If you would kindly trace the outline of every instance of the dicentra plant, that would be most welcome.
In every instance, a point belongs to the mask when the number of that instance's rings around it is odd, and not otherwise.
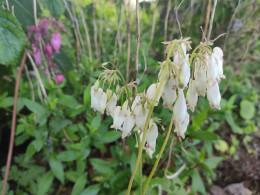
[[[138,155],[134,169],[128,185],[127,194],[130,194],[132,183],[139,166],[141,173],[142,161],[142,153],[144,149],[151,159],[155,151],[156,141],[158,134],[158,128],[157,123],[161,120],[153,115],[154,106],[158,106],[170,109],[172,113],[171,121],[163,144],[158,155],[153,168],[142,189],[142,180],[140,179],[139,187],[143,194],[144,194],[157,166],[169,138],[173,125],[174,131],[179,139],[185,139],[185,133],[190,121],[190,117],[189,112],[194,112],[199,96],[207,97],[211,108],[221,109],[220,104],[221,96],[219,88],[219,84],[222,78],[226,78],[223,74],[223,53],[221,48],[217,47],[212,48],[213,43],[209,41],[201,43],[193,50],[191,54],[187,53],[191,50],[191,43],[190,38],[186,38],[162,43],[166,45],[167,59],[159,64],[160,70],[156,84],[152,83],[143,93],[137,93],[135,83],[126,83],[123,74],[111,63],[103,63],[105,69],[96,82],[91,88],[91,107],[102,114],[106,113],[114,119],[111,128],[122,131],[122,140],[133,134],[136,138],[138,150]],[[163,103],[159,104],[162,97]],[[111,64],[112,68],[108,68]]]

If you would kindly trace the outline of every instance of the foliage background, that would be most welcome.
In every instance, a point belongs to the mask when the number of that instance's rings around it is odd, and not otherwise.
[[[62,45],[60,54],[55,55],[55,62],[66,77],[62,85],[54,82],[50,85],[42,70],[38,69],[49,97],[41,103],[38,91],[38,83],[29,61],[26,62],[32,85],[28,81],[28,76],[23,72],[19,93],[18,108],[18,118],[15,141],[14,155],[9,178],[8,194],[124,194],[127,187],[136,159],[135,137],[131,136],[125,141],[121,140],[121,133],[109,128],[112,121],[111,117],[98,115],[90,107],[90,88],[102,71],[101,64],[108,61],[114,62],[124,74],[126,73],[127,53],[127,14],[122,0],[113,1],[97,0],[65,1],[73,15],[73,22],[63,0],[38,0],[37,5],[37,19],[45,16],[58,18],[64,25],[67,33],[62,33]],[[219,0],[216,9],[211,37],[216,37],[223,33],[228,33],[213,44],[224,49],[224,62],[226,79],[222,81],[220,87],[222,92],[221,111],[212,110],[204,98],[200,98],[197,111],[193,115],[183,146],[187,151],[187,158],[183,152],[179,142],[175,142],[170,170],[174,172],[186,161],[187,167],[175,180],[165,180],[163,173],[168,159],[169,141],[156,174],[151,182],[148,194],[156,194],[161,190],[173,194],[205,194],[210,191],[213,184],[224,188],[229,184],[242,182],[255,194],[259,193],[260,168],[259,159],[260,142],[259,137],[260,116],[259,105],[259,26],[260,22],[259,11],[259,1],[253,0]],[[164,59],[163,49],[165,17],[168,0],[159,0],[158,3],[140,3],[140,24],[141,30],[139,64],[139,79],[138,91],[143,91],[155,79],[158,72],[158,62]],[[22,56],[15,54],[10,65],[1,60],[0,83],[0,139],[0,159],[1,175],[4,175],[10,132],[14,85],[18,67]],[[192,46],[199,44],[202,34],[199,26],[205,26],[207,0],[184,1],[177,12],[184,37],[191,37],[193,42]],[[9,6],[14,8],[14,13],[21,26],[20,32],[24,37],[28,32],[27,27],[34,24],[33,0],[9,0]],[[131,5],[130,30],[131,53],[130,64],[130,74],[133,79],[134,72],[136,41],[135,8]],[[180,37],[173,8],[181,2],[171,1],[169,19],[167,26],[167,40],[177,39]],[[167,127],[171,114],[169,110],[156,107],[155,116],[161,117],[163,126]],[[90,59],[80,7],[82,8],[87,22],[91,42],[92,62]],[[144,154],[143,174],[148,175],[155,160]],[[164,139],[165,131],[160,129],[155,155],[158,153]],[[133,187],[133,192],[138,193],[138,176]],[[120,33],[119,43],[114,44],[118,29]],[[154,35],[151,39],[154,13],[155,14]],[[77,36],[82,36],[83,44],[77,41]],[[4,27],[0,20],[0,30]],[[35,100],[31,98],[34,90]],[[0,4],[5,8],[5,1]],[[6,46],[0,45],[1,51]]]

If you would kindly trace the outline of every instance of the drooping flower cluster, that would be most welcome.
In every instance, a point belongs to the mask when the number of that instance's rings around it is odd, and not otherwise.
[[[59,73],[59,69],[55,64],[53,61],[53,53],[52,49],[54,49],[55,53],[59,53],[61,42],[62,37],[59,31],[61,31],[65,32],[63,24],[60,21],[53,18],[44,17],[44,18],[40,20],[37,26],[30,26],[28,27],[29,31],[34,32],[34,36],[32,46],[33,53],[35,62],[39,67],[44,69],[45,74],[48,74],[49,71],[46,69],[55,69],[54,73]],[[61,83],[64,79],[64,75],[59,74],[55,76],[55,78],[57,83]],[[43,67],[42,64],[43,61],[49,65],[47,67]],[[49,37],[49,32],[52,31],[51,37]],[[41,47],[43,47],[42,50],[43,50],[41,53]],[[44,56],[44,60],[42,59]]]
[[[136,132],[137,137],[141,139],[145,139],[145,149],[150,158],[155,151],[156,141],[158,134],[157,120],[148,114],[154,106],[158,106],[161,98],[163,99],[163,107],[167,107],[173,112],[174,118],[173,122],[175,126],[175,132],[184,139],[189,124],[190,118],[188,111],[189,109],[194,113],[199,96],[205,96],[206,93],[211,107],[220,109],[220,100],[221,98],[218,85],[221,79],[224,78],[223,71],[223,52],[219,47],[215,47],[212,51],[208,43],[201,43],[190,56],[188,52],[191,48],[189,39],[174,40],[170,42],[165,42],[166,46],[167,57],[166,61],[160,63],[160,70],[157,82],[150,85],[147,90],[140,94],[136,94],[135,98],[132,100],[127,92],[127,97],[122,106],[116,104],[120,97],[120,93],[128,88],[128,86],[122,87],[120,91],[118,86],[115,94],[109,89],[105,92],[99,87],[100,81],[99,79],[91,89],[91,107],[102,114],[106,113],[114,119],[111,128],[122,131],[122,138],[130,136],[132,131]],[[112,70],[106,69],[101,80],[108,81],[111,75],[116,75],[117,70]],[[147,129],[146,136],[143,137],[145,126]]]

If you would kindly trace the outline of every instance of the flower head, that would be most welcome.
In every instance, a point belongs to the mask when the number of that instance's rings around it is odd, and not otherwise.
[[[61,44],[61,38],[62,38],[60,33],[53,33],[52,36],[51,40],[51,44],[53,47],[56,53],[59,53],[59,51]]]

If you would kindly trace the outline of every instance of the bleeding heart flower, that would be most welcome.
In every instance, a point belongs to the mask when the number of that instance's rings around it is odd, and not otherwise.
[[[62,37],[60,33],[53,33],[52,36],[51,40],[51,44],[53,47],[56,53],[59,53],[59,51],[61,44],[61,39]]]
[[[165,106],[166,105],[171,111],[173,108],[172,106],[175,101],[177,97],[176,90],[176,85],[177,81],[172,77],[174,76],[171,76],[163,91],[162,96],[162,97],[164,101],[163,106]]]
[[[194,80],[190,80],[189,87],[188,89],[186,98],[188,103],[188,107],[193,113],[197,104],[198,99],[198,95],[196,89],[195,82]]]
[[[41,19],[39,22],[38,26],[40,30],[42,35],[47,36],[48,35],[48,31],[49,25],[50,24],[47,18],[43,18],[45,19]]]
[[[51,59],[53,57],[52,54],[52,48],[50,44],[48,44],[44,46],[44,51],[47,57],[47,58]]]
[[[36,48],[34,52],[34,58],[35,62],[37,65],[41,65],[41,53],[40,49]]]
[[[183,90],[179,90],[179,94],[177,99],[173,108],[174,117],[177,124],[180,123],[182,123],[184,121],[187,110],[187,107],[184,95]]]
[[[62,83],[62,82],[64,79],[64,75],[56,75],[56,82],[58,83]]]
[[[210,104],[211,108],[217,108],[219,110],[221,109],[220,104],[221,99],[221,95],[219,90],[219,86],[217,82],[215,85],[211,86],[207,89],[207,97]]]

